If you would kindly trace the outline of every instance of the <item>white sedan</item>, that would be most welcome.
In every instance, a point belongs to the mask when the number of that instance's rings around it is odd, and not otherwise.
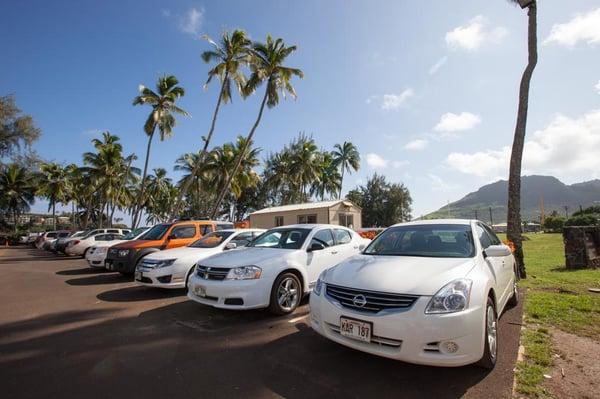
[[[364,352],[412,363],[439,366],[460,366],[478,362],[481,367],[492,368],[496,363],[498,348],[497,319],[508,304],[515,305],[518,299],[514,258],[509,247],[503,244],[488,226],[476,221],[450,219],[413,222],[392,226],[383,232],[360,254],[322,273],[310,297],[311,323],[313,329],[330,340]]]
[[[135,281],[143,285],[164,288],[185,288],[189,278],[197,262],[216,254],[229,250],[243,248],[266,230],[260,229],[224,229],[207,234],[200,239],[185,247],[175,248],[152,253],[144,257],[137,267],[135,273]]]
[[[68,241],[67,246],[65,249],[65,253],[70,256],[81,256],[85,258],[89,248],[98,243],[122,239],[124,235],[117,233],[101,233],[93,234],[93,233],[82,237]]]
[[[301,224],[275,228],[267,231],[242,250],[216,255],[197,263],[195,271],[189,279],[188,297],[196,302],[214,307],[233,309],[269,308],[273,313],[284,314],[293,312],[301,301],[302,297],[312,289],[322,271],[337,264],[361,251],[366,245],[367,241],[350,229],[335,225]]]
[[[120,238],[108,241],[99,241],[89,248],[85,255],[87,261],[89,266],[95,268],[104,268],[108,249],[112,246],[126,241],[139,239],[150,227],[139,227]]]

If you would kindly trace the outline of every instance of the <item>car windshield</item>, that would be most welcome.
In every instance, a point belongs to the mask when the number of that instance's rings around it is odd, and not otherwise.
[[[122,239],[125,240],[131,240],[140,234],[148,229],[144,227],[145,228],[138,228],[126,234]]]
[[[139,238],[142,240],[160,240],[165,234],[169,229],[171,226],[171,224],[158,224],[154,226],[151,229],[141,237]]]
[[[229,231],[228,232],[222,231],[217,231],[209,234],[196,241],[189,245],[189,247],[200,248],[214,248],[221,244],[223,241],[234,233]]]
[[[422,225],[410,225],[393,227],[389,228],[376,237],[363,253],[369,255],[408,256],[451,258],[465,258],[474,256],[475,250],[471,229],[469,225],[453,224],[424,224]]]
[[[312,229],[300,228],[287,228],[285,229],[275,229],[267,231],[255,239],[252,243],[247,246],[252,247],[277,248],[288,249],[292,249],[296,250],[301,248],[311,230]]]

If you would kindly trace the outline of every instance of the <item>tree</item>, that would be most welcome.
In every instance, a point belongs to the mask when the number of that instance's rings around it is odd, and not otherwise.
[[[519,4],[523,8],[527,8],[528,12],[528,63],[522,75],[519,92],[519,102],[510,162],[508,189],[507,239],[515,245],[514,254],[518,264],[519,276],[524,279],[526,275],[522,243],[520,206],[521,188],[521,169],[526,130],[530,84],[537,61],[537,0],[509,0],[513,3]]]
[[[149,159],[152,141],[157,128],[160,134],[160,140],[163,141],[172,135],[172,131],[176,124],[175,114],[188,116],[188,113],[176,105],[176,100],[185,95],[185,91],[182,87],[178,86],[178,80],[173,75],[165,76],[159,78],[156,86],[157,92],[154,91],[144,86],[140,86],[140,95],[134,98],[133,105],[149,105],[152,109],[144,125],[144,131],[148,137],[148,141],[142,177],[140,185],[140,190],[133,215],[132,228],[136,227],[139,220],[141,209],[141,205],[144,200],[144,193]]]
[[[544,222],[543,227],[545,231],[554,232],[560,232],[563,227],[565,223],[565,218],[559,215],[548,215],[550,216],[546,216]]]
[[[292,185],[298,188],[298,197],[304,202],[309,200],[308,193],[308,188],[312,186],[314,182],[318,180],[320,173],[320,154],[313,138],[305,135],[301,133],[296,140],[291,143],[290,148],[290,162],[287,174],[292,180]]]
[[[28,115],[21,115],[21,111],[16,105],[15,98],[12,94],[7,96],[0,96],[0,157],[11,156],[16,154],[23,146],[28,147],[39,138],[41,132],[34,124],[32,117]]]
[[[303,72],[299,69],[287,67],[283,65],[287,57],[296,50],[296,46],[286,47],[282,38],[274,40],[268,35],[265,43],[254,42],[250,51],[250,63],[251,75],[244,89],[245,95],[253,94],[261,84],[266,82],[265,91],[256,120],[249,133],[246,140],[246,146],[252,142],[256,130],[261,120],[265,104],[271,109],[279,103],[279,91],[284,97],[286,92],[294,98],[297,96],[290,81],[293,76],[303,78]],[[211,218],[214,218],[220,208],[222,201],[230,187],[232,177],[235,176],[248,148],[244,147],[239,155],[235,166],[226,183],[220,192],[214,205]]]
[[[51,163],[43,163],[40,168],[40,176],[38,184],[38,195],[45,197],[49,200],[49,205],[48,210],[52,209],[53,225],[53,230],[56,230],[56,203],[65,203],[67,199],[70,186],[70,181],[68,177],[68,170],[57,163],[49,162]]]
[[[35,198],[35,188],[32,177],[27,169],[13,163],[9,165],[4,165],[0,167],[0,209],[6,209],[13,219],[14,225],[14,233],[18,232],[19,217],[20,213],[29,211],[30,207],[34,202]]]
[[[233,82],[239,93],[244,97],[243,88],[246,82],[245,77],[239,68],[248,63],[249,47],[251,43],[244,31],[240,30],[234,30],[230,36],[227,31],[223,33],[220,43],[217,43],[207,36],[204,38],[215,48],[202,53],[201,57],[205,63],[216,62],[215,66],[209,70],[207,80],[204,86],[205,90],[213,78],[216,77],[221,81],[221,86],[207,136],[202,137],[204,144],[200,154],[199,161],[195,163],[195,168],[191,171],[192,176],[196,174],[196,168],[201,168],[208,152],[208,148],[213,135],[220,106],[222,102],[226,104],[232,100],[232,92],[231,87]],[[186,180],[182,182],[180,196],[186,195],[192,182]]]
[[[318,165],[318,176],[311,188],[311,195],[316,195],[322,202],[325,198],[325,194],[329,194],[331,196],[338,195],[341,189],[342,179],[337,165],[332,154],[332,153],[326,151],[319,154]]]
[[[357,147],[353,143],[345,141],[343,144],[335,144],[333,153],[333,159],[336,165],[340,168],[341,172],[340,184],[338,198],[341,198],[341,193],[343,184],[344,172],[346,171],[351,174],[352,170],[357,171],[360,167],[360,156]]]
[[[383,175],[374,174],[367,182],[366,185],[357,187],[349,192],[346,198],[362,208],[362,222],[363,226],[372,227],[386,227],[396,223],[406,221],[411,219],[411,208],[412,200],[409,190],[402,184],[388,183]]]

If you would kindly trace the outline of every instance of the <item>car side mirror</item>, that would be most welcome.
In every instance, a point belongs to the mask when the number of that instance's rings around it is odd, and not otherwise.
[[[237,248],[237,244],[233,242],[230,242],[226,244],[224,249],[227,250],[235,249]]]
[[[501,244],[499,245],[492,245],[487,248],[483,251],[485,257],[502,257],[511,255],[511,250],[508,246]]]
[[[321,250],[325,249],[325,246],[323,244],[315,242],[313,242],[310,247],[309,247],[307,252],[312,252]]]

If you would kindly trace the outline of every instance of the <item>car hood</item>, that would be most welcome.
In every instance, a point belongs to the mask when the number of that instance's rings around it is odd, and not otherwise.
[[[159,247],[163,244],[163,240],[127,240],[116,245],[117,248],[124,249],[137,249],[146,248]]]
[[[328,270],[324,279],[326,283],[367,290],[404,294],[423,295],[433,295],[446,284],[455,279],[465,277],[475,264],[474,259],[456,258],[434,258],[424,257],[390,256],[356,255]]]
[[[290,256],[299,250],[282,249],[278,248],[262,248],[251,247],[228,251],[215,255],[206,260],[203,264],[213,267],[234,267],[252,265],[263,266],[275,260],[284,261]]]
[[[175,259],[185,261],[191,261],[194,263],[198,260],[221,252],[222,249],[220,247],[212,248],[203,248],[183,247],[178,248],[170,249],[152,253],[146,256],[147,259],[161,260],[168,259]]]

